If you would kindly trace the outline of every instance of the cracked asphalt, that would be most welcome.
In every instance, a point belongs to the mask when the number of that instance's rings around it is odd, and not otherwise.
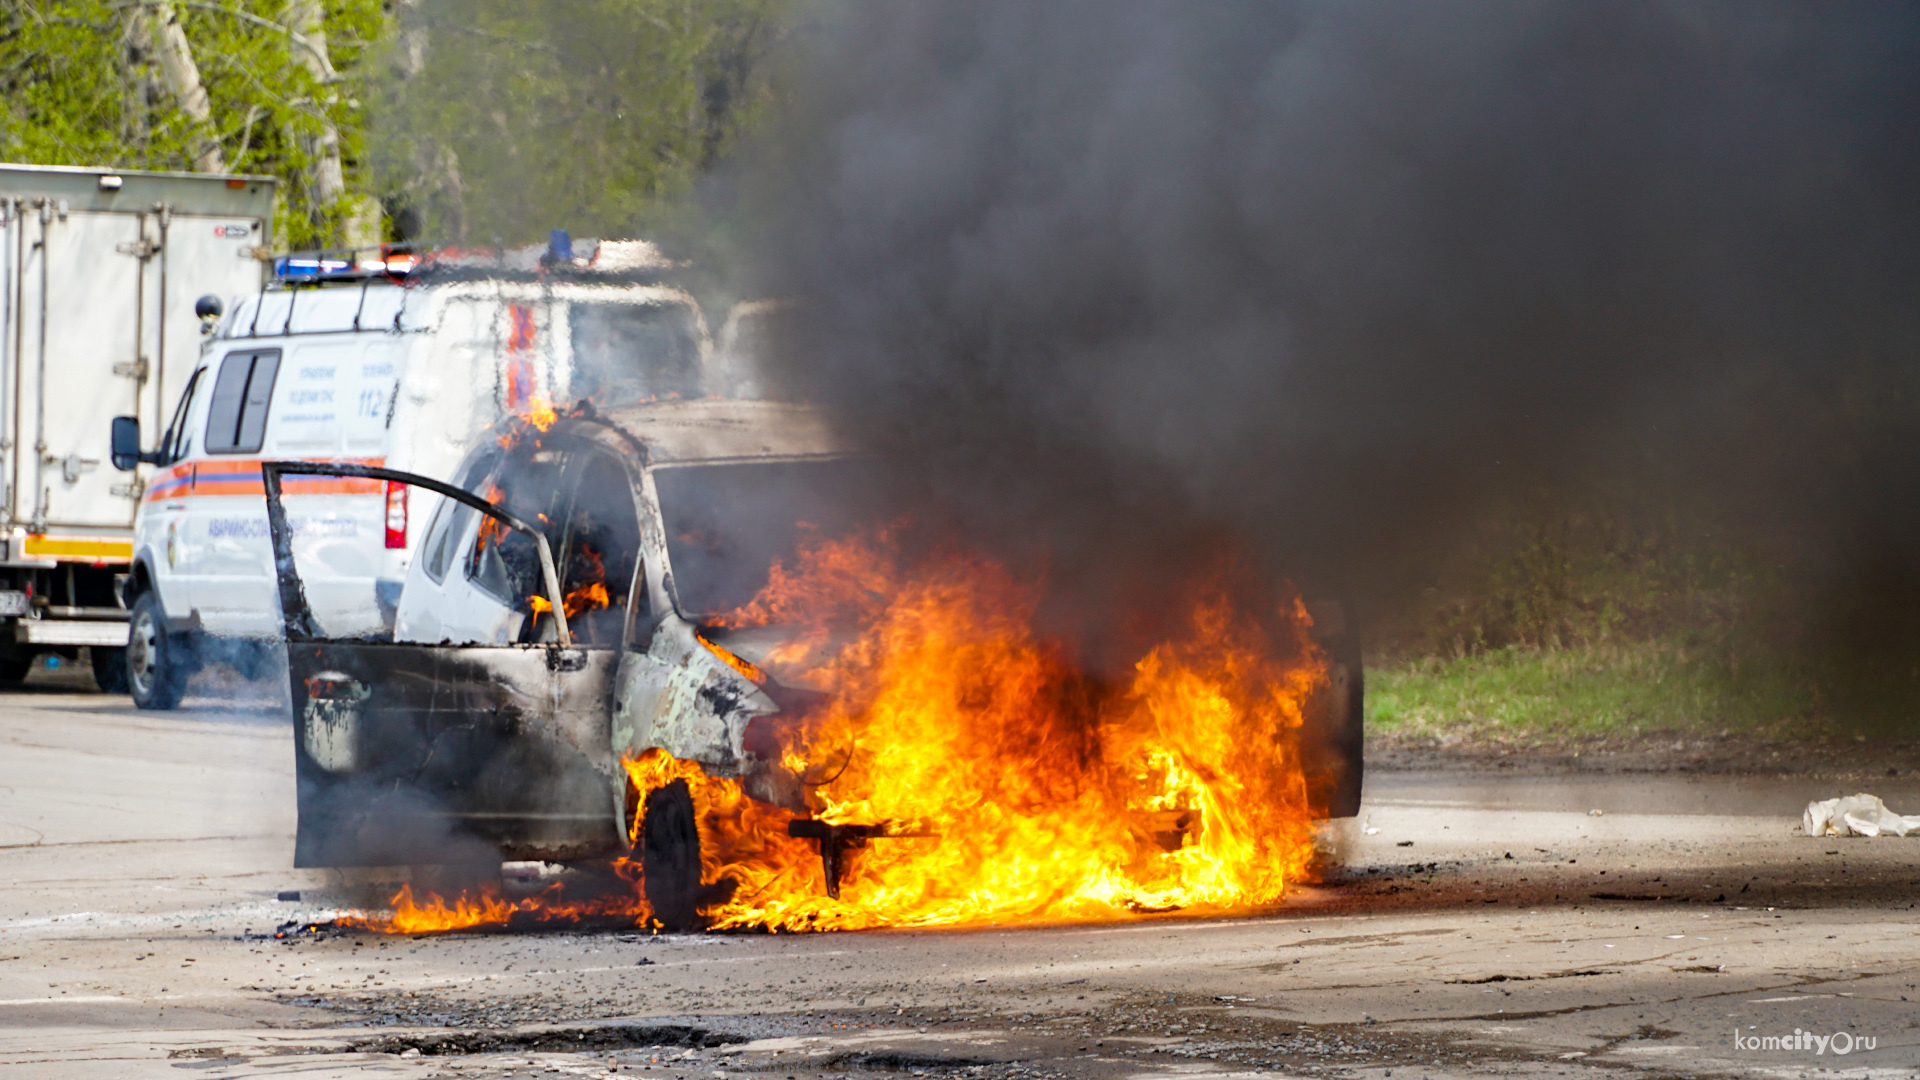
[[[1424,759],[1421,769],[1370,774],[1364,818],[1347,824],[1326,875],[1272,911],[1215,920],[1174,915],[1115,924],[817,935],[654,935],[626,930],[393,937],[351,932],[272,937],[282,923],[323,921],[380,886],[334,872],[292,871],[292,753],[288,727],[266,699],[198,700],[167,716],[51,681],[0,697],[0,1075],[30,1077],[548,1077],[552,1076],[1094,1078],[1616,1076],[1920,1076],[1920,839],[1811,839],[1797,835],[1798,811],[1810,799],[1868,789],[1907,813],[1920,805],[1913,776],[1866,782],[1831,778],[1564,771],[1522,776]]]

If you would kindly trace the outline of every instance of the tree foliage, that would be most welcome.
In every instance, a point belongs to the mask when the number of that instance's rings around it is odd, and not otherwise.
[[[270,174],[282,181],[274,232],[284,246],[322,246],[371,239],[370,230],[439,242],[525,241],[560,226],[585,234],[628,235],[720,158],[769,101],[761,63],[779,39],[778,0],[316,0],[299,0],[0,0],[0,161],[184,171],[217,159],[226,171]],[[165,70],[154,22],[176,18],[209,106],[204,124],[183,107],[176,75]],[[367,223],[369,208],[388,219]]]
[[[515,0],[421,0],[400,7],[393,70],[374,142],[375,159],[401,230],[442,240],[480,243],[529,241],[558,226],[589,235],[624,235],[643,225],[662,199],[677,194],[721,158],[770,101],[763,62],[780,41],[780,0],[556,0],[534,5]]]
[[[285,30],[285,0],[173,0],[171,7],[185,33],[211,106],[211,131],[228,171],[274,175],[281,180],[275,235],[295,247],[339,240],[352,209],[352,195],[322,203],[313,188],[318,138],[327,125],[338,131],[350,179],[363,175],[367,58],[386,35],[389,21],[379,0],[326,0],[323,28],[335,78],[316,78],[300,57],[302,46]],[[191,171],[201,133],[160,74],[155,42],[138,17],[161,9],[149,0],[0,0],[0,158],[27,163]]]

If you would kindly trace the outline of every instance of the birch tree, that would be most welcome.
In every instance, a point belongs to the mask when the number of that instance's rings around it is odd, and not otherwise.
[[[275,237],[282,246],[311,247],[380,240],[382,209],[390,216],[386,233],[450,243],[521,242],[561,226],[585,235],[636,235],[720,162],[774,99],[766,60],[784,39],[783,0],[150,0],[0,0],[0,160],[103,167],[265,173],[280,178]]]
[[[380,0],[307,0],[290,8],[285,0],[0,0],[0,159],[30,163],[273,174],[281,179],[274,234],[280,244],[330,247],[348,239],[369,188],[363,154],[369,73],[364,62],[383,46],[390,27]]]
[[[225,156],[213,131],[211,100],[204,86],[188,40],[173,4],[167,0],[153,3],[132,5],[124,9],[137,38],[144,38],[151,43],[167,90],[189,121],[192,132],[191,156],[194,171],[214,173],[226,172]]]

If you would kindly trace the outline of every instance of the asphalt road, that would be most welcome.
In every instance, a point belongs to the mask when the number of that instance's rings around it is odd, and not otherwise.
[[[821,935],[657,936],[612,932],[390,938],[360,933],[274,940],[276,925],[328,918],[366,891],[337,873],[293,870],[290,730],[264,694],[243,687],[239,703],[192,699],[175,715],[139,714],[121,699],[52,684],[0,696],[0,1075],[31,1077],[603,1076],[769,1077],[923,1075],[939,1077],[1566,1076],[1913,1076],[1920,1071],[1920,839],[1816,840],[1795,835],[1804,801],[1860,787],[1803,779],[1375,773],[1340,867],[1263,916],[1208,921],[1168,917],[1119,924]],[[1920,809],[1911,779],[1875,788],[1897,809]],[[1745,1039],[1789,1036],[1792,1048],[1748,1048]]]

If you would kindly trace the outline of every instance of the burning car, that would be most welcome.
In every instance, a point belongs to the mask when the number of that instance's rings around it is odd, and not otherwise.
[[[1275,612],[1269,633],[1209,599],[1196,610],[1195,641],[1154,649],[1121,688],[1103,686],[1017,627],[1019,586],[981,561],[953,556],[916,579],[889,571],[895,503],[815,408],[783,402],[701,399],[515,422],[469,454],[451,484],[374,467],[288,462],[263,466],[296,717],[300,866],[435,864],[477,858],[579,863],[610,859],[638,868],[647,919],[690,926],[737,890],[762,905],[727,917],[767,925],[854,925],[817,907],[836,904],[856,861],[877,873],[893,859],[987,848],[1028,858],[994,834],[1062,810],[1043,835],[1085,834],[1084,891],[1136,910],[1271,896],[1305,864],[1313,818],[1351,814],[1358,806],[1358,663],[1307,639],[1312,618],[1297,600]],[[402,591],[392,628],[323,625],[306,599],[299,565],[327,539],[289,525],[282,476],[341,474],[417,485],[441,496]]]
[[[839,450],[817,412],[788,404],[710,400],[661,402],[601,417],[577,416],[476,451],[459,468],[460,486],[389,470],[292,462],[266,465],[269,507],[298,727],[299,820],[297,866],[451,862],[445,843],[456,834],[478,838],[508,858],[576,861],[626,852],[634,813],[621,758],[653,747],[748,784],[757,797],[803,812],[798,783],[756,738],[755,722],[803,693],[748,677],[757,642],[702,635],[702,617],[745,601],[759,585],[738,568],[768,565],[793,545],[799,521],[856,503]],[[298,572],[306,540],[288,526],[281,477],[316,472],[410,483],[443,496],[403,588],[391,636],[318,624]],[[656,837],[663,853],[689,837]],[[657,832],[670,809],[648,815]]]

